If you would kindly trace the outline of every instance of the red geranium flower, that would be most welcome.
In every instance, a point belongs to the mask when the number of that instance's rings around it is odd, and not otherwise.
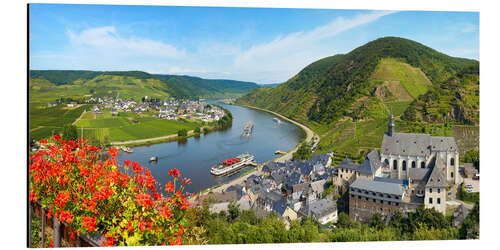
[[[115,148],[110,148],[108,154],[108,155],[112,157],[116,157],[118,154],[118,150]]]
[[[173,177],[177,176],[175,177],[181,177],[180,173],[177,169],[173,168],[175,169],[171,169],[168,174],[170,176],[175,176]]]

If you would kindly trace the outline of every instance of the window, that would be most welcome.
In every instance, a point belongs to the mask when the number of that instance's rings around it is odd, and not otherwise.
[[[437,204],[440,204],[440,198],[437,198]]]
[[[405,171],[406,171],[407,163],[408,162],[404,161],[402,163],[402,170]]]
[[[454,158],[451,158],[450,161],[450,165],[453,166],[455,165],[455,161]]]
[[[384,163],[388,166],[389,166],[389,162],[386,158],[384,161]]]
[[[429,203],[432,204],[433,202],[432,198],[429,198]]]
[[[440,188],[439,189],[438,187],[437,192],[440,193]]]
[[[397,160],[394,160],[393,163],[393,170],[397,170],[398,164]]]
[[[421,168],[425,168],[425,162],[421,162]]]
[[[341,178],[343,178],[341,174],[340,177]]]
[[[432,188],[431,189],[430,187],[429,192],[432,193]]]
[[[454,176],[452,171],[451,174],[451,178],[455,177]]]
[[[412,161],[411,163],[411,167],[414,168],[416,168],[416,164],[415,161]]]

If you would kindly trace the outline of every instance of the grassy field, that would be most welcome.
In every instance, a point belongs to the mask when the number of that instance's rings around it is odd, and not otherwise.
[[[192,130],[203,125],[201,122],[189,121],[174,121],[154,118],[152,113],[137,114],[130,112],[120,112],[118,116],[112,116],[107,110],[103,114],[93,114],[93,112],[88,112],[75,124],[79,129],[79,134],[82,128],[84,129],[84,137],[89,136],[94,136],[101,139],[108,136],[110,141],[114,142],[123,141],[143,139],[165,136],[177,133],[180,129]]]
[[[420,69],[413,67],[394,58],[383,58],[380,62],[371,78],[373,80],[378,80],[387,82],[389,88],[394,95],[399,98],[400,101],[408,101],[406,95],[411,96],[413,100],[426,92],[432,84],[422,71]],[[407,94],[400,90],[402,86],[407,93]]]

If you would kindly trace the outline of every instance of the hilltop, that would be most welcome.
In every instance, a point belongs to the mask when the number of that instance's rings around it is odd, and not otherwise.
[[[115,96],[119,93],[123,98],[140,98],[145,95],[161,97],[165,97],[170,96],[178,98],[214,98],[237,97],[251,90],[260,87],[256,83],[230,80],[210,79],[181,75],[171,75],[151,74],[140,71],[88,71],[66,70],[31,70],[29,81],[30,95],[33,95],[33,102],[48,96],[75,97],[90,94],[96,96],[103,96],[110,95]]]
[[[474,60],[448,56],[417,42],[402,38],[392,37],[385,37],[370,42],[346,54],[340,54],[324,58],[312,63],[284,83],[273,88],[260,88],[254,90],[237,100],[237,104],[250,105],[275,111],[306,124],[322,137],[317,151],[334,150],[340,159],[345,156],[361,159],[368,150],[379,147],[389,114],[392,110],[396,118],[397,131],[415,131],[429,133],[435,135],[453,135],[455,126],[464,125],[478,125],[462,119],[449,119],[453,124],[444,123],[438,116],[427,116],[421,122],[421,100],[427,93],[452,86],[445,82],[460,82],[470,94],[477,89],[470,87],[475,78],[462,72],[465,68],[478,63]],[[459,110],[463,107],[467,114],[478,113],[479,98],[472,98],[468,95],[466,101],[454,102],[454,109]],[[405,112],[411,106],[416,116],[406,119],[399,119]],[[447,112],[446,116],[460,117],[454,112]],[[450,96],[456,93],[448,91],[446,95]],[[468,76],[471,80],[464,81]],[[475,118],[469,118],[478,122]]]

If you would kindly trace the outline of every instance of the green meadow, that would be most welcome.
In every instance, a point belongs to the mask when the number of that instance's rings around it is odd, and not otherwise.
[[[154,113],[148,112],[141,114],[137,114],[130,112],[119,112],[119,116],[113,116],[107,110],[102,114],[95,114],[92,112],[86,112],[75,124],[79,130],[79,136],[83,129],[83,137],[94,136],[100,139],[104,139],[106,136],[112,142],[145,139],[170,135],[175,134],[181,129],[193,130],[197,127],[203,126],[201,122],[195,121],[180,120],[176,121],[170,120],[158,119],[154,117]]]

